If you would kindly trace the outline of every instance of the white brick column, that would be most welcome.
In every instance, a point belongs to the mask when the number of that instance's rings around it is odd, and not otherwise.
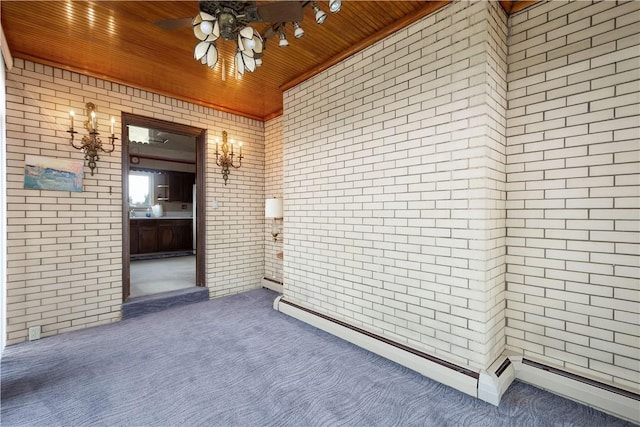
[[[283,122],[284,144],[284,196],[288,203],[284,268],[285,298],[299,304],[476,371],[484,370],[502,353],[504,342],[506,54],[506,15],[494,2],[456,2],[357,54],[285,93]]]

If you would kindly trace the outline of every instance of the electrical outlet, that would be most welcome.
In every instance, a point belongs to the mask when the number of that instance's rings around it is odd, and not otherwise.
[[[34,326],[29,328],[29,341],[37,340],[41,338],[41,326]]]

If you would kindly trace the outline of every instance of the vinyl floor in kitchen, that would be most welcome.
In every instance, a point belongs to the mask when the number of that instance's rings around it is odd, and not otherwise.
[[[131,261],[130,276],[130,284],[131,288],[130,297],[134,297],[150,295],[163,292],[171,291],[195,286],[196,280],[196,256],[185,256],[168,258],[144,260]]]

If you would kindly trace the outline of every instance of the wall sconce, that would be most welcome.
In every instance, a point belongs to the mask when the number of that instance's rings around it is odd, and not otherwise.
[[[272,233],[273,241],[276,242],[277,238],[280,233],[278,229],[277,219],[283,218],[283,203],[282,199],[275,198],[271,198],[265,200],[265,218],[272,218]]]
[[[111,145],[110,149],[103,148],[102,142],[99,137],[96,114],[96,106],[92,103],[86,103],[87,120],[83,123],[89,134],[83,136],[78,147],[74,142],[74,136],[78,133],[74,129],[74,112],[70,110],[70,127],[67,132],[71,134],[70,141],[71,145],[75,148],[83,151],[85,155],[85,160],[88,160],[88,163],[92,177],[96,166],[96,161],[100,160],[99,151],[106,153],[112,153],[115,149],[115,140],[117,139],[114,134],[114,129],[115,119],[111,117],[110,133],[112,134],[108,138]]]
[[[216,149],[215,153],[216,159],[216,164],[222,167],[222,175],[224,179],[224,185],[227,185],[227,182],[230,170],[229,168],[230,166],[237,169],[241,167],[243,157],[242,154],[242,142],[238,143],[239,147],[238,165],[234,165],[234,142],[232,138],[231,143],[231,147],[229,152],[229,145],[227,141],[227,132],[223,130],[222,136],[223,136],[221,149],[222,153],[219,152],[218,147],[218,143],[216,140]]]

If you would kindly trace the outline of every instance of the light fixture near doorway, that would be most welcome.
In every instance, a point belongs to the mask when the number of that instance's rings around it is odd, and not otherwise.
[[[89,131],[87,135],[82,136],[79,146],[74,143],[74,136],[78,133],[74,129],[74,119],[75,115],[74,111],[70,111],[70,129],[66,132],[70,133],[70,144],[75,148],[84,152],[92,177],[94,174],[94,170],[97,166],[96,162],[100,159],[99,155],[99,151],[109,154],[115,150],[115,142],[118,138],[115,137],[114,132],[115,119],[112,117],[110,121],[110,135],[108,138],[112,148],[104,148],[103,144],[98,132],[98,120],[96,114],[96,105],[90,102],[85,105],[87,115],[87,119],[84,123],[84,127]]]
[[[234,164],[234,147],[235,143],[232,138],[229,149],[228,136],[227,131],[222,131],[222,139],[221,152],[219,152],[219,144],[216,140],[216,147],[215,156],[217,165],[222,167],[222,175],[224,180],[224,184],[226,187],[230,171],[229,166],[237,169],[241,167],[243,158],[242,151],[242,142],[238,142],[239,150],[238,163]]]

